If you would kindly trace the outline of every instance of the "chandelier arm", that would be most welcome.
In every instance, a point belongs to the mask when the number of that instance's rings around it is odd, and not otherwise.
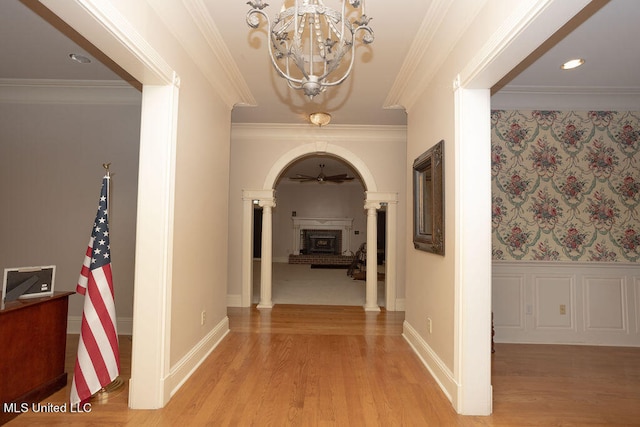
[[[254,29],[256,29],[260,26],[260,22],[258,17],[257,17],[253,15],[259,14],[263,16],[267,21],[270,28],[270,20],[268,16],[264,11],[258,9],[252,8],[247,12],[246,17],[246,21],[248,26]]]
[[[347,70],[342,77],[335,81],[331,82],[325,82],[323,81],[329,74],[335,70],[340,63],[344,55],[344,53],[341,55],[339,60],[335,62],[333,67],[330,67],[329,71],[319,78],[323,87],[328,87],[335,86],[340,84],[346,80],[352,71],[353,67],[355,61],[356,49],[355,43],[353,43],[350,49],[352,51],[349,66]],[[366,26],[360,26],[354,30],[353,36],[353,40],[355,40],[356,34],[359,30],[367,31],[371,36],[371,41],[365,43],[368,44],[373,41],[373,31],[370,27]]]
[[[295,89],[300,89],[304,80],[302,79],[296,79],[289,75],[289,65],[288,60],[284,62],[286,63],[287,75],[282,71],[278,65],[275,58],[273,47],[272,47],[275,42],[273,39],[273,29],[271,21],[268,15],[263,10],[254,8],[254,9],[249,10],[246,16],[246,20],[249,27],[255,29],[259,28],[260,24],[259,19],[254,15],[258,14],[264,17],[267,22],[267,31],[272,42],[268,44],[268,49],[269,57],[277,73],[283,78],[289,82],[291,87]],[[298,88],[291,83],[296,83],[300,85]],[[289,26],[291,24],[287,24],[285,28]]]
[[[321,83],[319,84],[323,87],[329,87],[336,86],[340,84],[346,80],[349,76],[353,68],[354,61],[355,57],[353,54],[350,60],[349,66],[347,70],[339,79],[335,81],[329,82],[324,81],[324,80],[333,70],[334,69],[331,70],[325,75],[320,78]]]

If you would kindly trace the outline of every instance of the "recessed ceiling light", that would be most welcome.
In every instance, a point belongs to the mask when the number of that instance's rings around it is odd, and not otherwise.
[[[91,62],[91,60],[87,57],[79,54],[75,54],[73,53],[68,56],[73,60],[79,63],[83,64],[87,64]]]
[[[566,70],[568,70],[576,68],[584,64],[584,59],[580,58],[576,59],[573,59],[568,61],[561,65],[561,69]]]

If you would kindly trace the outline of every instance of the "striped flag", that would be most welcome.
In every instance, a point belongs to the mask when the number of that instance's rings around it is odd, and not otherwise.
[[[78,293],[84,295],[84,305],[78,349],[70,397],[71,405],[87,401],[94,394],[111,383],[119,374],[119,354],[111,264],[107,205],[109,178],[108,173],[103,179],[98,210],[76,289]]]

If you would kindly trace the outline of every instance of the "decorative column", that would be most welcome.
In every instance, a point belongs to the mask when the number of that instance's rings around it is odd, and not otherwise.
[[[243,194],[243,217],[242,240],[242,262],[241,281],[242,285],[241,294],[241,307],[250,307],[252,302],[253,280],[253,226],[252,228],[254,210],[252,194]]]
[[[387,311],[396,311],[396,288],[397,260],[397,196],[394,200],[387,201],[386,228],[387,235],[386,238],[386,269],[385,273],[386,289],[385,306]]]
[[[366,284],[365,311],[380,311],[377,301],[377,215],[377,211],[380,207],[380,203],[366,201],[365,208],[367,211],[367,235],[366,268]]]
[[[274,199],[268,200],[259,200],[259,206],[263,207],[262,230],[261,263],[261,275],[260,298],[260,302],[257,307],[259,309],[269,309],[273,307],[272,296],[272,209],[276,204]]]

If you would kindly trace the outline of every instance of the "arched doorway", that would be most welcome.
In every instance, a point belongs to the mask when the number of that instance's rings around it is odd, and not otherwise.
[[[274,187],[278,205],[273,209],[272,284],[272,299],[274,304],[310,304],[363,306],[365,301],[365,275],[362,254],[358,254],[357,267],[350,268],[356,253],[366,240],[366,216],[362,202],[365,197],[365,189],[357,173],[349,164],[334,156],[312,154],[296,160],[283,171]],[[260,292],[260,262],[257,258],[254,262],[253,303],[257,303]],[[377,302],[380,307],[384,306],[384,282],[379,274],[377,285]],[[254,230],[261,225],[261,211],[254,211]]]
[[[273,243],[272,228],[272,210],[276,206],[275,187],[281,175],[291,164],[304,157],[312,155],[331,156],[337,158],[351,166],[361,178],[365,189],[364,208],[367,212],[366,229],[367,246],[375,248],[377,244],[377,212],[382,206],[386,206],[386,227],[385,274],[386,282],[385,303],[387,310],[394,311],[396,306],[396,252],[397,243],[396,230],[397,226],[396,217],[397,193],[381,193],[377,191],[377,185],[373,175],[364,162],[355,154],[341,146],[323,142],[302,145],[291,150],[280,157],[267,173],[262,190],[243,190],[244,207],[243,212],[243,234],[242,283],[242,300],[243,306],[251,305],[253,279],[251,242],[253,226],[253,204],[258,203],[262,208],[262,227],[260,275],[260,302],[257,308],[266,309],[273,307],[272,294],[272,247]],[[379,311],[377,300],[377,254],[375,250],[367,252],[366,292],[364,309],[368,311]]]

